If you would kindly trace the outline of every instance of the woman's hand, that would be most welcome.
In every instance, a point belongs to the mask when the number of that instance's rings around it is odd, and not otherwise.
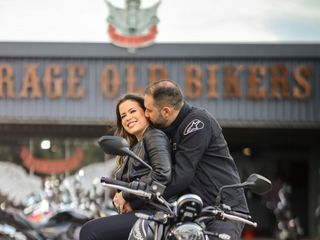
[[[123,213],[129,213],[133,211],[133,210],[129,202],[126,202],[123,207]]]
[[[114,197],[113,200],[114,204],[117,209],[119,213],[128,213],[134,210],[132,208],[130,204],[130,203],[125,200],[122,195],[122,192],[117,192]]]

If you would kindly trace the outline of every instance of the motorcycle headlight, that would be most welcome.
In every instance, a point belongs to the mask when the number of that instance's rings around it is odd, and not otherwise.
[[[203,205],[203,203],[201,199],[198,195],[192,194],[186,194],[182,196],[177,200],[177,211],[178,221],[184,222],[185,221],[193,221],[194,218],[198,217],[202,209]]]
[[[168,235],[168,239],[171,240],[205,240],[205,236],[201,227],[197,224],[188,222],[189,223],[183,223],[174,227],[169,233]]]

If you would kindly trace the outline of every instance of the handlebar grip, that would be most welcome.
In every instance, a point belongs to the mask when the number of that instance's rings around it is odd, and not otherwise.
[[[134,194],[138,196],[145,197],[151,199],[152,197],[152,193],[144,191],[138,188],[140,187],[139,182],[135,181],[129,183],[122,181],[108,178],[104,177],[101,177],[100,182],[103,184],[105,184],[110,187],[115,188],[122,191],[128,192]],[[144,185],[142,184],[142,186],[146,186]]]
[[[257,227],[257,223],[255,222],[253,222],[249,220],[236,216],[224,213],[222,213],[222,217],[226,219],[237,221],[250,225],[254,227]]]
[[[116,185],[128,188],[130,188],[130,184],[126,182],[119,180],[109,178],[105,177],[101,177],[100,182],[103,183]]]
[[[227,213],[240,217],[248,220],[252,219],[252,217],[250,215],[234,211],[227,211]]]

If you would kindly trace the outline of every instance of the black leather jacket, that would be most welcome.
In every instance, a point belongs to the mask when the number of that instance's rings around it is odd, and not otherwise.
[[[153,171],[152,171],[142,164],[136,160],[130,157],[126,157],[120,169],[116,173],[116,179],[128,182],[137,181],[142,181],[149,184],[154,180],[166,185],[171,181],[171,171],[172,167],[171,162],[171,150],[169,141],[165,133],[160,130],[150,127],[145,131],[145,132],[142,140],[137,143],[131,150],[152,167]],[[133,195],[124,192],[123,196],[125,200],[130,202],[131,206],[135,209],[139,208],[143,205],[141,200],[137,197]]]
[[[193,193],[199,195],[204,202],[205,206],[213,204],[220,188],[225,185],[230,185],[240,183],[240,177],[234,160],[230,154],[227,144],[222,132],[222,129],[216,119],[207,111],[201,108],[193,107],[186,102],[175,120],[168,128],[162,130],[168,135],[171,140],[173,154],[172,159],[174,168],[171,182],[164,192],[164,197],[168,199],[174,196],[186,193]],[[242,188],[224,190],[223,202],[233,208],[233,210],[247,213],[249,212],[244,192]]]

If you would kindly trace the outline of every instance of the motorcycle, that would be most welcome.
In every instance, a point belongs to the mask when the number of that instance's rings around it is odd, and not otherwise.
[[[291,206],[290,202],[291,186],[286,183],[285,182],[278,192],[279,201],[278,201],[276,206],[274,210],[273,211],[276,218],[277,224],[277,228],[275,234],[277,239],[282,240],[297,240],[301,238],[303,234],[303,230],[300,224],[300,222],[298,218],[294,216]]]
[[[41,191],[31,194],[24,199],[19,207],[8,201],[0,204],[0,239],[7,239],[26,240],[24,239],[36,240],[48,239],[55,240],[75,240],[79,239],[79,233],[81,228],[84,223],[94,218],[109,215],[117,214],[112,204],[112,200],[106,196],[103,187],[100,186],[99,178],[93,180],[91,184],[85,181],[84,175],[91,171],[87,166],[85,169],[81,169],[73,176],[62,178],[54,175],[46,178],[43,189]],[[103,169],[104,165],[97,165]]]
[[[75,209],[62,209],[55,213],[45,221],[41,222],[37,222],[33,221],[26,215],[18,209],[7,207],[2,204],[0,210],[0,239],[32,240],[44,240],[48,239],[57,240],[71,240],[78,239],[78,233],[82,225],[86,222],[92,219],[92,217],[83,212]]]
[[[184,194],[175,201],[171,203],[165,200],[162,195],[166,187],[154,180],[150,185],[146,185],[140,182],[133,182],[129,183],[104,177],[101,177],[101,184],[106,187],[109,187],[134,194],[143,198],[158,209],[156,213],[152,215],[136,213],[136,215],[139,219],[131,231],[129,239],[179,240],[182,239],[207,240],[211,236],[226,240],[231,238],[229,235],[224,233],[210,232],[206,230],[205,222],[212,219],[225,221],[226,220],[238,221],[256,227],[257,223],[251,220],[250,215],[233,211],[230,206],[223,203],[222,198],[224,190],[228,188],[246,188],[257,194],[262,195],[270,191],[272,187],[270,180],[258,174],[251,174],[245,182],[233,185],[226,185],[220,189],[214,205],[203,207],[203,203],[201,198],[194,194]],[[115,136],[103,136],[98,141],[99,145],[105,153],[115,155],[127,155],[147,166],[152,172],[152,168],[129,149],[128,143],[124,138]],[[143,227],[146,221],[150,223],[147,228]]]

